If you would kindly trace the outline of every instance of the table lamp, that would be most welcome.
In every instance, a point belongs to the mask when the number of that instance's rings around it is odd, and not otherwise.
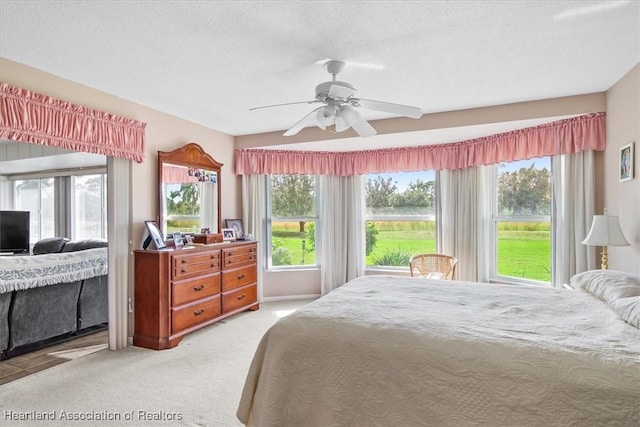
[[[618,216],[607,216],[605,208],[604,215],[594,215],[590,231],[587,236],[582,242],[582,244],[593,246],[602,246],[601,259],[601,269],[608,269],[608,259],[607,246],[630,246],[630,244],[625,238],[621,229]]]

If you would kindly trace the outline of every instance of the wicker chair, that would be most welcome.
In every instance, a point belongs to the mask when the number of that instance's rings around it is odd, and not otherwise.
[[[412,256],[409,263],[411,276],[414,277],[420,277],[439,278],[443,280],[452,280],[454,276],[457,260],[455,257],[443,254],[419,254]]]

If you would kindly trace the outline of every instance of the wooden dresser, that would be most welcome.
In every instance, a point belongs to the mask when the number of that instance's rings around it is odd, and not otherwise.
[[[133,341],[134,345],[157,350],[175,347],[185,335],[224,318],[245,310],[257,310],[259,306],[257,299],[257,242],[252,241],[218,244],[185,249],[135,250],[135,288],[134,315],[135,323]]]

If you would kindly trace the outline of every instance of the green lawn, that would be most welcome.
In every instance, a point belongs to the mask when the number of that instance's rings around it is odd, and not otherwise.
[[[547,282],[551,282],[551,258],[550,235],[549,231],[513,231],[499,230],[498,261],[498,275],[537,280]]]
[[[544,225],[524,223],[514,223],[510,224],[502,224],[499,231],[498,260],[498,274],[504,276],[530,279],[548,282],[551,280],[550,269],[551,260],[550,253],[550,234],[548,225]],[[399,248],[409,254],[428,252],[435,252],[435,232],[433,223],[403,222],[377,224],[378,232],[375,249],[367,257],[367,265],[371,266],[375,265],[375,259],[379,258],[393,250]],[[303,252],[302,243],[304,239],[306,248],[310,247],[305,233],[298,232],[298,224],[274,224],[273,233],[273,240],[287,250],[291,265],[315,265],[315,252]]]

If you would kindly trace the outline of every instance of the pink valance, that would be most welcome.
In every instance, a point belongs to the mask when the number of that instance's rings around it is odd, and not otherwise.
[[[194,171],[196,170],[188,168],[184,166],[176,166],[165,164],[163,164],[162,181],[166,184],[186,183],[193,182],[197,182],[200,180],[194,174],[190,175],[190,171],[196,172]]]
[[[57,147],[66,149],[136,160],[139,164],[144,158],[146,124],[138,121],[81,106],[23,89],[0,83],[0,138]]]
[[[539,157],[593,150],[605,150],[605,112],[589,114],[528,128],[455,143],[373,150],[346,152],[321,152],[255,149],[240,149],[235,151],[235,167],[237,175],[260,174],[314,174],[344,176],[372,173],[407,171],[459,169]]]

